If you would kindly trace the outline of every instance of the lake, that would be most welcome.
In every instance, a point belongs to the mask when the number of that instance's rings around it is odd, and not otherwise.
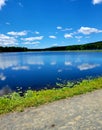
[[[80,80],[85,78],[92,77],[102,76],[102,52],[21,52],[17,53],[0,53],[0,95],[4,94],[5,93],[17,90],[17,88],[21,87],[23,91],[24,90],[27,90],[29,87],[34,90],[38,90],[42,89],[46,87],[47,88],[55,87],[56,83],[56,82],[73,81]]]

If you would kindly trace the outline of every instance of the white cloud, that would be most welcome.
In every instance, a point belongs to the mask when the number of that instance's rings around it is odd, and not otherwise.
[[[98,33],[102,32],[102,30],[100,30],[96,28],[85,27],[81,27],[78,31],[78,33],[82,33],[83,34],[88,35],[92,33]]]
[[[73,29],[71,28],[66,28],[61,31],[69,31]]]
[[[2,46],[13,45],[17,44],[17,39],[16,39],[13,37],[8,36],[3,34],[0,34],[0,45]]]
[[[102,3],[102,0],[93,0],[92,2],[95,6],[95,4],[99,4]]]
[[[60,30],[63,28],[61,26],[57,26],[57,29]]]
[[[26,41],[32,42],[33,41],[38,40],[42,40],[44,36],[40,36],[38,37],[31,37],[25,38],[21,38],[21,40]]]
[[[60,26],[55,27],[59,30],[64,31],[69,31],[73,29],[71,28],[64,28],[64,29]]]
[[[30,42],[35,40],[35,37],[31,37],[27,38],[21,38],[21,40],[25,41],[29,41]]]
[[[17,36],[23,36],[27,35],[27,31],[16,32],[12,31],[7,33],[8,35]]]
[[[6,75],[5,77],[3,73],[0,73],[0,80],[4,81],[6,79]]]
[[[56,39],[56,36],[51,35],[50,37],[49,35],[49,38],[54,39]]]
[[[1,11],[2,7],[6,5],[6,0],[0,0],[0,9]]]
[[[76,40],[77,38],[79,43],[80,42],[82,37],[84,36],[75,36]]]
[[[97,67],[101,65],[97,64],[90,64],[86,63],[86,64],[79,65],[78,68],[78,69],[82,71],[85,70],[92,69]]]
[[[41,42],[38,41],[32,42],[28,41],[30,42],[25,42],[22,44],[35,44],[33,45],[38,44]]]
[[[73,38],[72,33],[68,34],[65,34],[64,37],[67,38]]]
[[[15,66],[17,67],[12,67],[12,70],[29,70],[29,67],[27,66]]]
[[[40,32],[36,31],[35,30],[35,34],[40,34]]]

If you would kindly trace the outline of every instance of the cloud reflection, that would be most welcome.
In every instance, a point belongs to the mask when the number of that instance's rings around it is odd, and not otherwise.
[[[3,73],[0,73],[0,80],[2,81],[6,80],[6,75],[5,77]]]
[[[55,62],[57,61],[53,61],[49,64],[54,65],[58,64]]]
[[[78,68],[80,71],[92,69],[100,66],[100,64],[92,64],[84,63],[86,64],[79,65]]]
[[[5,55],[0,55],[0,69],[3,70],[10,68],[13,70],[29,70],[30,66],[28,65],[44,65],[44,62],[41,56],[37,56],[33,55],[32,56],[28,55],[24,55],[24,57],[22,54],[20,58],[19,55],[15,56],[16,55],[7,54],[9,55],[3,54]]]
[[[26,64],[31,65],[44,65],[44,62],[41,56],[29,56],[31,57],[27,56],[25,60],[24,60]]]
[[[58,73],[61,73],[63,70],[62,69],[58,69]]]
[[[5,55],[0,55],[0,69],[2,69],[3,70],[13,66],[16,66],[18,63],[18,61],[16,57],[14,55],[13,58],[4,54]]]
[[[65,61],[65,65],[67,66],[71,66],[73,64],[69,61]]]
[[[29,67],[27,66],[16,66],[11,68],[13,69],[11,70],[29,70]]]

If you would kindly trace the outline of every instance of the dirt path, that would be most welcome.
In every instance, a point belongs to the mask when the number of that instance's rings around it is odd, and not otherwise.
[[[30,108],[21,113],[14,113],[8,114],[4,116],[0,116],[0,130],[102,130],[102,90],[98,90],[96,91],[91,93],[85,94],[87,95],[76,96],[72,98],[58,101],[45,105],[43,105],[37,108]]]

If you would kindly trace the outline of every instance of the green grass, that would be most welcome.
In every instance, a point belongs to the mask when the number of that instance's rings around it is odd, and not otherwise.
[[[69,84],[70,85],[69,83],[65,84],[60,84],[61,88],[57,89],[54,88],[54,89],[45,90],[37,91],[28,90],[24,95],[25,96],[21,97],[20,94],[15,92],[8,96],[6,96],[0,97],[0,114],[3,114],[16,111],[22,111],[26,108],[29,107],[33,107],[41,105],[47,103],[62,99],[68,98],[69,97],[73,97],[75,95],[79,95],[85,93],[90,92],[97,89],[102,89],[102,77],[98,77],[100,78],[97,78],[89,80],[84,80],[81,82],[73,86],[75,87],[71,88],[68,88]]]

